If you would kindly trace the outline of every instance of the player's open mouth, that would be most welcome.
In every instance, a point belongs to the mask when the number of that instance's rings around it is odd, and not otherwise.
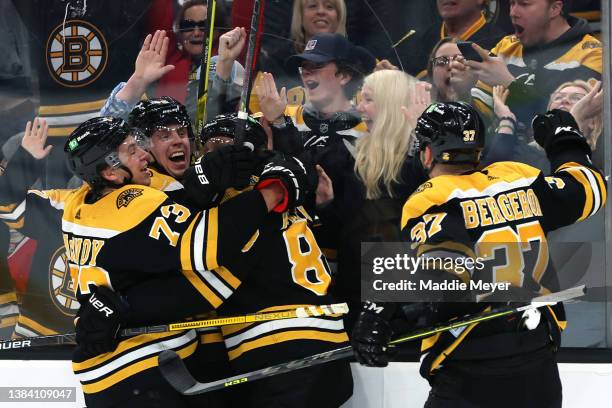
[[[192,45],[203,45],[204,43],[204,41],[202,40],[189,40],[189,43]]]
[[[186,157],[184,152],[180,151],[179,152],[175,152],[173,153],[169,156],[169,160],[175,163],[181,163],[185,162]]]
[[[442,2],[441,7],[450,7],[458,5],[456,0],[447,0]]]
[[[317,88],[319,86],[319,82],[315,81],[308,81],[305,83],[306,87],[310,90],[313,90]]]

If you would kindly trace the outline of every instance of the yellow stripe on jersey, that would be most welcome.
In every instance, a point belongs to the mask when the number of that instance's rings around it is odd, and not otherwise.
[[[560,166],[555,173],[564,172],[572,176],[577,182],[581,184],[584,190],[585,200],[582,214],[578,221],[584,220],[585,219],[599,210],[605,204],[607,197],[606,187],[602,177],[599,173],[577,163],[573,162],[569,162]]]
[[[246,341],[236,348],[228,351],[228,356],[230,360],[236,359],[246,352],[259,348],[288,341],[297,340],[313,340],[337,343],[341,343],[348,342],[348,337],[346,332],[337,333],[333,333],[314,330],[297,330],[271,334],[252,341]]]
[[[478,31],[486,24],[486,20],[482,12],[479,19],[463,33],[459,37],[460,40],[465,41],[467,40]],[[440,35],[440,39],[446,37],[445,27],[444,22],[441,26]]]
[[[105,105],[106,99],[100,99],[102,100],[61,105],[52,105],[40,106],[39,111],[40,116],[50,115],[73,114],[81,112],[98,111]]]
[[[202,344],[207,344],[218,343],[223,342],[223,337],[221,333],[222,332],[213,332],[215,333],[211,333],[203,334],[199,335],[200,339],[199,343]]]
[[[565,330],[567,326],[567,321],[565,320],[558,320],[553,308],[549,305],[547,307],[549,310],[556,323],[561,330]]]
[[[426,338],[422,340],[421,345],[421,352],[424,352],[430,348],[434,346],[439,339],[441,335],[440,331],[434,335]]]
[[[241,282],[238,278],[229,271],[226,267],[220,266],[220,267],[215,269],[214,271],[227,283],[234,289],[236,289],[240,286]]]
[[[17,321],[17,316],[12,316],[8,317],[0,317],[0,328],[5,328],[10,327],[15,325]]]
[[[429,369],[430,372],[434,370],[441,365],[441,364],[446,358],[448,356],[452,353],[472,330],[476,327],[478,323],[473,323],[465,328],[461,334],[453,342],[450,346],[445,349],[434,359],[430,368]],[[490,311],[490,308],[486,309]]]
[[[240,251],[244,253],[249,251],[255,243],[257,240],[259,236],[259,230],[257,230],[245,245],[242,249],[242,250]]]
[[[7,303],[17,302],[16,292],[11,292],[10,293],[6,293],[2,295],[0,295],[0,305]]]
[[[17,203],[13,204],[12,204],[1,206],[0,207],[0,212],[6,213],[10,213],[14,211],[14,210],[17,206]]]
[[[153,356],[126,367],[99,381],[86,384],[82,384],[82,388],[83,392],[88,394],[100,392],[110,387],[127,378],[145,370],[158,366],[158,355],[153,355]],[[194,353],[197,346],[197,342],[192,342],[181,349],[175,350],[181,359],[185,359]]]
[[[208,210],[206,215],[207,217],[207,229],[206,252],[206,269],[211,270],[219,267],[217,257],[217,250],[218,228],[218,207],[215,207]]]

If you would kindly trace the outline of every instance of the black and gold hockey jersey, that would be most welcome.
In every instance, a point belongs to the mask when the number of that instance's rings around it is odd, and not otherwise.
[[[508,282],[511,287],[534,294],[544,294],[559,290],[557,278],[550,262],[546,235],[549,231],[584,220],[602,208],[606,200],[606,184],[602,174],[585,162],[552,163],[558,167],[551,176],[545,177],[539,170],[524,164],[513,162],[498,162],[480,170],[460,175],[442,175],[427,181],[408,199],[403,209],[401,225],[405,240],[419,243],[416,254],[423,258],[479,259],[485,267],[475,267],[466,274],[466,268],[456,269],[448,268],[444,271],[463,281]],[[470,325],[462,329],[436,335],[422,341],[422,350],[427,354],[422,363],[421,374],[427,378],[444,362],[471,353],[473,358],[474,341],[484,339],[487,347],[481,347],[478,358],[511,356],[520,353],[518,347],[500,346],[499,339],[486,342],[493,335],[506,334],[503,319]],[[542,313],[549,321],[556,322],[559,329],[550,335],[557,338],[566,324],[562,303],[558,304]],[[443,314],[449,318],[461,315],[461,303],[444,305]],[[463,303],[472,313],[488,307]],[[518,336],[516,325],[514,330],[512,336]]]
[[[313,306],[335,303],[327,291],[332,280],[329,266],[309,227],[310,216],[300,207],[294,211],[271,215],[251,238],[238,258],[227,267],[245,272],[241,287],[219,308],[219,313],[225,315],[240,315],[246,313],[286,310],[304,306]],[[341,315],[319,316],[221,327],[232,368],[237,372],[243,372],[315,354],[346,345],[348,340]]]
[[[603,55],[601,42],[591,35],[589,25],[583,20],[569,17],[570,29],[555,40],[545,45],[538,47],[525,48],[515,35],[506,36],[491,50],[491,54],[503,58],[510,72],[516,79],[510,86],[510,92],[507,103],[520,121],[529,124],[534,114],[545,111],[551,95],[560,84],[578,79],[587,80],[592,78],[600,80],[602,71]],[[492,88],[479,81],[472,91],[475,105],[486,118],[493,119],[493,107]]]
[[[89,285],[104,285],[120,293],[147,280],[184,273],[188,278],[198,277],[198,289],[211,310],[219,306],[241,283],[240,276],[219,267],[233,259],[267,215],[266,204],[258,191],[243,194],[219,207],[197,212],[168,198],[167,194],[145,186],[128,185],[110,193],[93,204],[88,204],[84,201],[91,188],[85,186],[71,193],[66,200],[62,222],[63,237],[70,271],[78,300],[86,299],[90,292]],[[140,387],[133,381],[150,382],[161,381],[156,369],[158,353],[165,349],[174,349],[184,358],[191,356],[196,348],[197,338],[194,330],[185,332],[141,335],[122,341],[114,352],[93,356],[86,355],[77,347],[73,359],[73,370],[79,379],[88,400],[108,403],[114,391],[127,390]],[[157,302],[151,298],[151,315],[155,314]]]
[[[73,191],[68,189],[48,190],[28,190],[42,174],[42,162],[33,158],[27,151],[20,147],[9,163],[5,174],[0,180],[0,219],[9,227],[36,241],[36,246],[25,292],[21,294],[18,315],[15,295],[3,297],[7,312],[7,316],[16,321],[13,337],[17,338],[58,334],[75,331],[73,321],[80,306],[76,298],[69,270],[61,232],[61,220],[65,199]],[[170,195],[177,194],[182,190],[182,185],[171,177],[151,170],[151,187],[165,192]]]

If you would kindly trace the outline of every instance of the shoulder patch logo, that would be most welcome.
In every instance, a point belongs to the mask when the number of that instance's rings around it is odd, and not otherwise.
[[[593,49],[602,48],[602,44],[599,42],[591,41],[587,41],[582,44],[582,49]]]
[[[417,193],[421,193],[422,192],[426,189],[433,187],[432,183],[428,181],[422,184],[416,189],[415,194]]]
[[[46,50],[47,67],[52,78],[61,85],[72,88],[83,87],[93,82],[104,72],[108,59],[109,49],[105,38],[100,30],[89,22],[78,20],[68,20],[58,26],[51,32],[47,41]]]
[[[116,205],[119,210],[122,207],[127,207],[130,203],[132,201],[139,196],[143,195],[143,189],[139,188],[129,188],[119,194],[116,201]]]

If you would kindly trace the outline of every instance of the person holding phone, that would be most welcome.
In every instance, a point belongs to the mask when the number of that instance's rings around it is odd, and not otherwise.
[[[466,58],[459,46],[460,42],[455,38],[449,37],[445,37],[436,44],[432,52],[428,63],[427,72],[428,81],[432,84],[431,95],[433,101],[443,102],[464,101],[470,101],[471,97],[470,91],[475,85],[476,81],[476,77],[472,71],[466,64]],[[471,44],[469,41],[465,44]]]
[[[566,82],[576,80],[601,79],[602,67],[602,43],[590,34],[591,30],[586,21],[567,14],[568,0],[533,0],[529,2],[512,1],[510,7],[510,15],[515,30],[515,34],[504,37],[490,52],[476,45],[472,47],[483,57],[483,62],[468,61],[467,65],[477,74],[479,82],[472,92],[476,107],[489,120],[493,119],[493,105],[492,88],[498,84],[509,89],[507,104],[516,115],[519,122],[528,124],[534,113],[544,111],[549,97],[558,86]]]

